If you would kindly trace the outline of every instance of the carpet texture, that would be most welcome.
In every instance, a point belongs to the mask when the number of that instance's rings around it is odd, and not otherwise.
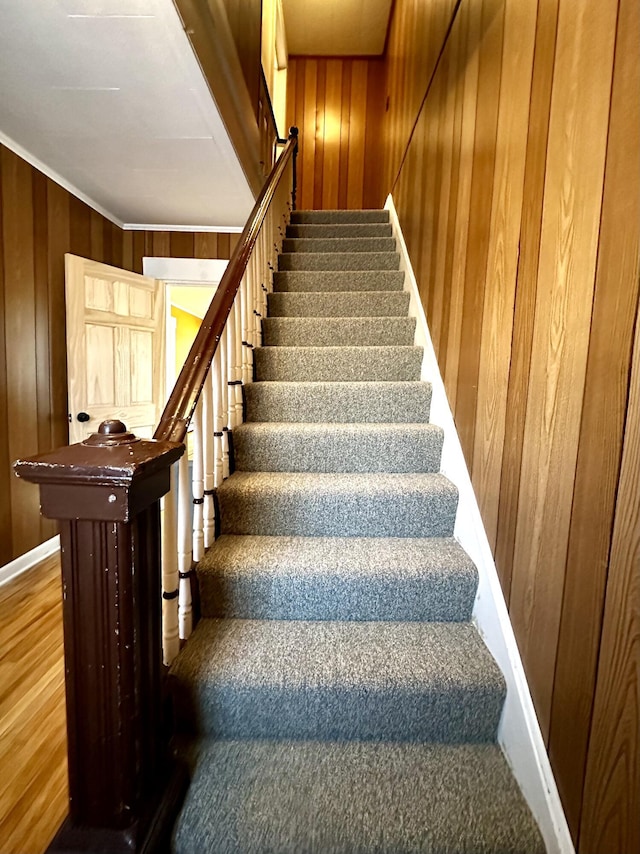
[[[386,211],[294,211],[263,321],[263,346],[255,349],[254,382],[243,387],[245,421],[233,434],[232,474],[217,488],[218,538],[198,565],[202,618],[171,670],[175,710],[194,777],[172,839],[174,854],[473,854],[543,854],[542,836],[495,740],[506,693],[504,678],[470,619],[479,579],[475,566],[453,537],[458,499],[456,487],[440,472],[443,430],[429,423],[431,386],[420,380],[423,351],[414,345],[415,321],[408,317],[409,298]]]

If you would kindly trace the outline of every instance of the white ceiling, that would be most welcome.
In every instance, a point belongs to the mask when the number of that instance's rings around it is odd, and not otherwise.
[[[0,139],[25,157],[119,223],[127,225],[241,227],[254,204],[252,195],[171,0],[0,0]]]
[[[383,54],[392,0],[282,0],[289,53],[295,55],[376,55]]]
[[[0,141],[121,226],[136,228],[152,227],[241,230],[253,205],[253,196],[187,38],[172,0],[0,0]],[[284,0],[285,25],[290,54],[379,54],[383,49],[392,0]]]

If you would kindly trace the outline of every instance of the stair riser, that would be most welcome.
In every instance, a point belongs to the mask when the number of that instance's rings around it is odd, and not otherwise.
[[[286,253],[300,252],[305,253],[337,253],[396,252],[396,243],[393,237],[346,237],[334,238],[312,237],[310,238],[284,238],[281,252]]]
[[[379,621],[383,620],[456,622],[470,620],[476,587],[475,578],[467,575],[428,577],[403,582],[400,596],[398,578],[381,579],[376,576],[355,578],[323,574],[323,566],[318,566],[316,574],[304,576],[304,582],[299,575],[276,576],[269,572],[251,577],[199,574],[202,617],[219,618],[330,621]]]
[[[442,430],[426,426],[420,431],[377,431],[364,434],[346,429],[319,432],[297,431],[284,424],[269,430],[252,431],[250,424],[235,430],[233,440],[235,467],[239,471],[296,472],[367,472],[410,473],[435,472],[439,470],[443,438]]]
[[[354,423],[424,423],[429,421],[431,393],[431,386],[426,383],[318,383],[302,384],[286,383],[251,383],[243,387],[245,403],[245,420],[253,422],[265,421]]]
[[[376,317],[407,317],[409,304],[409,293],[399,291],[397,292],[374,292],[370,293],[356,292],[328,293],[276,293],[268,295],[268,313],[270,317]]]
[[[389,271],[280,271],[273,274],[274,292],[339,292],[370,291],[402,291],[404,286],[404,272],[396,270]]]
[[[333,270],[339,271],[364,270],[399,270],[400,254],[393,252],[358,252],[348,253],[295,252],[280,254],[278,260],[278,269],[282,271],[293,270],[308,270],[312,271]]]
[[[348,348],[344,347],[302,348],[273,347],[269,348],[258,348],[254,351],[255,365],[255,377],[257,381],[297,381],[301,382],[360,381],[415,381],[419,379],[423,354],[420,347],[402,347]]]
[[[262,320],[262,342],[264,346],[401,346],[410,346],[414,344],[415,330],[415,318],[386,317],[382,318],[285,318],[275,317]]]
[[[227,482],[217,490],[221,516],[221,533],[226,534],[250,534],[274,536],[452,537],[457,503],[457,494],[452,490],[435,498],[427,492],[423,493],[404,494],[400,491],[388,494],[354,494],[347,500],[342,493],[316,494],[309,492],[238,492]]]
[[[199,697],[198,732],[210,737],[227,738],[275,738],[344,741],[385,741],[459,743],[490,742],[495,739],[504,697],[503,693],[488,687],[479,687],[471,693],[448,685],[410,689],[391,685],[384,691],[373,691],[367,686],[340,686],[294,689],[276,685],[263,687],[228,684],[213,685]]]
[[[389,223],[389,213],[385,210],[323,210],[309,211],[294,211],[291,215],[291,224],[330,224],[353,223]]]
[[[286,232],[286,238],[341,238],[364,237],[392,237],[392,227],[390,223],[373,223],[369,224],[361,223],[359,224],[322,224],[288,225]]]

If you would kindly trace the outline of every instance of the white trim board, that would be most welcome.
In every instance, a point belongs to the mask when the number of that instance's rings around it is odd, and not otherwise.
[[[549,854],[574,854],[574,848],[538,722],[492,555],[435,354],[417,284],[393,200],[390,194],[384,205],[389,214],[400,257],[400,269],[406,273],[404,287],[410,294],[410,315],[417,318],[415,344],[424,347],[421,379],[432,383],[431,422],[443,428],[445,437],[442,454],[441,471],[458,487],[459,499],[454,535],[475,563],[479,574],[479,584],[473,611],[473,620],[485,643],[501,669],[507,683],[507,695],[498,731],[498,740],[517,781],[539,825]]]
[[[58,534],[52,538],[39,545],[0,568],[0,586],[10,582],[23,573],[33,568],[48,557],[59,551],[60,547],[60,539]]]

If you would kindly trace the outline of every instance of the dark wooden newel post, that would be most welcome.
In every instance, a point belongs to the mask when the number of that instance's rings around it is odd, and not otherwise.
[[[160,849],[158,839],[184,784],[184,775],[170,766],[167,747],[168,735],[163,713],[163,678],[161,626],[160,518],[159,500],[169,489],[171,464],[185,452],[181,443],[136,439],[120,421],[107,421],[86,441],[14,464],[17,475],[40,485],[41,511],[46,516],[60,521],[69,770],[70,814],[52,844],[50,851],[150,852]]]

